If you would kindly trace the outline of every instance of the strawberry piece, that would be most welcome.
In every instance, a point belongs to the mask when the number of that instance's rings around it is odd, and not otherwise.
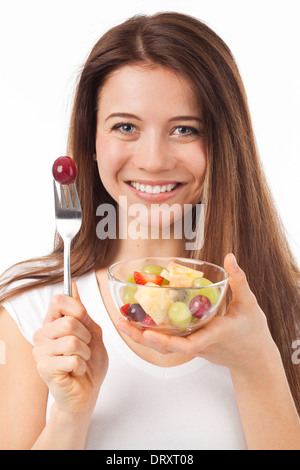
[[[136,272],[136,270],[133,274],[136,284],[144,285],[149,282],[160,286],[162,283],[164,279],[162,276],[146,273],[140,272]]]
[[[128,303],[126,304],[121,307],[120,308],[121,313],[125,316],[127,316],[127,311],[130,305],[130,303]]]
[[[156,324],[152,318],[147,313],[143,321],[142,322],[143,325],[146,326],[156,326]]]

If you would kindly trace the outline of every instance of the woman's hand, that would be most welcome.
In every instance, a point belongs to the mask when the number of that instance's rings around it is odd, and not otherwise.
[[[34,347],[33,354],[40,374],[54,397],[57,409],[70,414],[84,414],[91,415],[97,399],[101,385],[105,377],[108,366],[108,356],[102,340],[102,332],[100,327],[91,319],[81,301],[78,292],[76,284],[72,282],[72,297],[57,295],[53,297],[42,327],[34,333]]]
[[[266,318],[248,284],[245,274],[237,265],[235,258],[231,253],[225,257],[224,266],[230,275],[229,284],[232,291],[232,300],[229,305],[225,316],[216,316],[201,329],[186,337],[179,337],[166,335],[148,330],[142,332],[124,319],[120,319],[118,326],[120,330],[128,334],[136,342],[153,348],[163,354],[176,353],[191,357],[199,356],[217,364],[225,366],[232,370],[255,371],[263,361],[268,360],[279,353],[269,331]]]

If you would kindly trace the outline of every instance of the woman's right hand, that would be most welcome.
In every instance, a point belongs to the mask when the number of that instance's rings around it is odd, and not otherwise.
[[[94,322],[88,314],[80,299],[76,283],[72,282],[72,298],[65,295],[57,295],[53,297],[41,329],[36,331],[33,338],[34,344],[33,354],[40,375],[47,385],[54,398],[57,408],[64,412],[72,414],[84,414],[91,415],[95,406],[99,391],[106,374],[108,366],[108,356],[102,340],[102,331],[99,325]]]

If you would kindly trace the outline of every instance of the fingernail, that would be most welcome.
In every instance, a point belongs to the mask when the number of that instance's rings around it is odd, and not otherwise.
[[[129,332],[124,325],[120,324],[119,323],[118,328],[119,330],[124,333],[128,335],[129,336],[130,336]]]
[[[237,261],[233,253],[232,255],[232,261],[234,269],[236,269],[238,266]]]
[[[90,323],[90,318],[88,314],[85,316],[85,317],[83,322],[85,326],[88,326]]]

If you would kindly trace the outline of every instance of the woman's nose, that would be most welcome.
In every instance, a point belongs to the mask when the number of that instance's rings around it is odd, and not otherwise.
[[[136,155],[136,164],[139,169],[143,169],[148,172],[154,172],[156,173],[165,171],[169,171],[174,168],[176,163],[169,144],[165,140],[163,136],[153,132],[146,136],[140,142],[139,150]]]

